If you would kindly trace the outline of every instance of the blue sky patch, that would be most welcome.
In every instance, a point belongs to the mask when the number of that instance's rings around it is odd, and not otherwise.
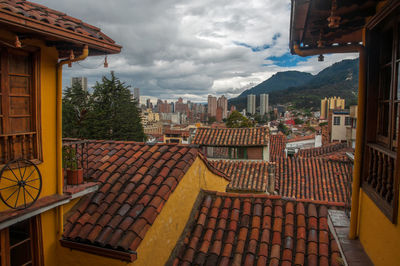
[[[299,62],[304,62],[308,60],[309,59],[305,57],[301,57],[297,55],[293,55],[289,53],[287,53],[283,55],[278,57],[274,56],[272,56],[265,59],[273,61],[273,64],[282,67],[290,67],[297,66]],[[266,66],[269,64],[266,64],[262,66]]]
[[[245,47],[250,49],[254,52],[258,52],[271,48],[271,45],[267,44],[265,44],[261,46],[252,46],[248,44],[240,42],[234,42],[236,45]]]

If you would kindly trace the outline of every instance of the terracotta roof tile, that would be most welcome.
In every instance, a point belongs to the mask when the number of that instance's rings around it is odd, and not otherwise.
[[[269,137],[269,131],[267,127],[257,127],[255,128],[198,128],[194,138],[191,144],[196,144],[202,146],[264,146],[268,145]]]
[[[316,148],[302,149],[298,151],[299,152],[295,154],[295,157],[307,158],[311,157],[322,158],[328,158],[332,160],[348,161],[350,160],[346,154],[346,152],[353,152],[355,151],[351,148],[347,147],[347,143],[329,143],[329,144]]]
[[[291,157],[285,158],[281,157],[276,162],[276,177],[275,188],[279,195],[291,198],[335,202],[345,202],[346,193],[350,193],[348,182],[351,182],[352,174],[352,164],[348,162],[317,158],[295,158]]]
[[[232,265],[292,265],[296,264],[321,265],[340,257],[335,240],[330,233],[328,228],[308,230],[309,213],[313,216],[316,212],[317,217],[310,216],[318,220],[327,218],[327,212],[319,210],[327,207],[322,204],[283,199],[278,196],[256,195],[247,195],[231,193],[222,193],[206,191],[202,201],[197,211],[203,214],[189,224],[188,232],[185,236],[185,240],[177,244],[171,260],[176,265],[193,264]],[[214,219],[209,212],[210,208],[217,208],[219,212],[217,220],[225,220],[224,224],[230,224],[235,223],[236,216],[242,220],[244,216],[249,217],[247,226],[241,222],[239,226],[228,226],[224,228],[215,227],[204,230],[203,225]],[[307,223],[303,225],[294,224],[293,219],[286,220],[288,216],[304,216]],[[283,225],[289,223],[293,227],[294,233],[287,236]],[[219,215],[227,210],[231,214],[227,217]],[[266,210],[259,216],[260,210],[254,211],[262,206]],[[223,205],[225,201],[236,202],[236,204]],[[306,235],[311,235],[310,240]]]
[[[159,145],[149,146],[145,144],[135,144],[130,142],[96,141],[91,141],[88,145],[89,170],[96,170],[101,172],[98,177],[100,189],[91,196],[80,202],[78,207],[67,220],[65,226],[64,238],[74,241],[87,243],[120,250],[133,251],[137,248],[176,186],[198,154],[198,149],[181,145]],[[145,166],[147,161],[158,162],[160,157],[164,157],[163,161],[158,168]],[[222,202],[214,203],[212,210],[217,214]],[[109,157],[104,160],[104,156],[92,156],[106,150]],[[180,168],[163,167],[167,164],[172,167],[178,163]],[[207,208],[211,209],[211,197],[208,202]],[[199,216],[205,221],[207,213]],[[125,171],[117,172],[121,167],[124,167]],[[214,224],[210,230],[216,229]],[[132,157],[128,159],[128,152]],[[135,161],[129,160],[135,157]],[[153,158],[155,155],[158,159]],[[113,158],[116,154],[117,158]]]
[[[266,192],[268,187],[268,169],[269,163],[265,161],[254,161],[220,160],[208,160],[213,167],[226,174],[231,180],[227,188],[228,191],[243,191],[262,192]]]
[[[279,132],[278,134],[272,135],[270,137],[270,157],[273,162],[276,159],[274,158],[284,157],[285,155],[285,151],[287,139],[285,135],[283,133]]]
[[[121,47],[116,45],[114,41],[103,33],[96,27],[83,22],[80,20],[67,15],[66,14],[32,2],[15,0],[9,0],[5,1],[0,1],[0,12],[12,15],[19,18],[15,24],[18,25],[24,21],[28,21],[31,23],[22,23],[28,27],[40,29],[44,35],[43,27],[66,30],[63,34],[65,38],[71,34],[83,38],[92,39],[104,44],[103,54],[106,50],[108,51],[119,52]],[[33,21],[39,25],[35,28],[32,23]]]

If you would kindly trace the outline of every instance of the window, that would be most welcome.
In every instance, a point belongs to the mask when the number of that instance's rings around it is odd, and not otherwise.
[[[39,159],[38,128],[38,101],[39,97],[38,92],[38,53],[25,51],[18,49],[13,49],[0,46],[0,74],[1,78],[0,105],[0,164],[4,164],[13,159],[21,158],[30,159]]]
[[[372,20],[367,27],[368,74],[367,93],[367,115],[365,119],[366,124],[365,133],[366,144],[364,148],[364,161],[362,185],[363,189],[392,223],[397,223],[399,172],[399,163],[397,158],[399,122],[399,117],[400,91],[398,78],[400,69],[400,4],[397,4],[397,8],[391,9],[391,13]]]
[[[339,116],[334,116],[334,119],[333,124],[336,125],[340,125],[341,121],[341,117]]]
[[[345,117],[345,126],[350,126],[351,124],[351,118],[349,117]]]
[[[0,232],[1,240],[1,244],[0,248],[1,252],[1,265],[8,266],[15,266],[24,265],[39,266],[43,265],[43,260],[41,232],[41,226],[40,215],[13,225],[5,229]]]

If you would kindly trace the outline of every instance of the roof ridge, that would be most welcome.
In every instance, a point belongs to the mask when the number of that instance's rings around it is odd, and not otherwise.
[[[202,190],[205,194],[218,196],[225,197],[246,198],[262,198],[275,199],[279,199],[287,201],[298,202],[307,203],[311,203],[319,205],[324,205],[340,207],[344,207],[346,203],[340,202],[326,201],[307,199],[299,199],[291,197],[287,197],[279,195],[258,194],[254,193],[245,193],[225,192],[221,192],[209,190]]]

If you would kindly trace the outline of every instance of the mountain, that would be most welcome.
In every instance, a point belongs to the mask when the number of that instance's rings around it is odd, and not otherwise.
[[[283,104],[292,103],[297,108],[309,108],[317,110],[319,109],[321,98],[333,96],[338,96],[346,100],[346,105],[350,105],[357,104],[358,78],[358,58],[351,60],[346,60],[336,63],[314,75],[304,72],[294,71],[278,72],[270,78],[254,87],[245,91],[237,97],[229,100],[229,105],[235,105],[238,110],[246,109],[247,100],[246,95],[253,94],[258,95],[262,93],[268,93],[269,97],[270,105]],[[259,104],[259,97],[257,97],[257,107]]]

